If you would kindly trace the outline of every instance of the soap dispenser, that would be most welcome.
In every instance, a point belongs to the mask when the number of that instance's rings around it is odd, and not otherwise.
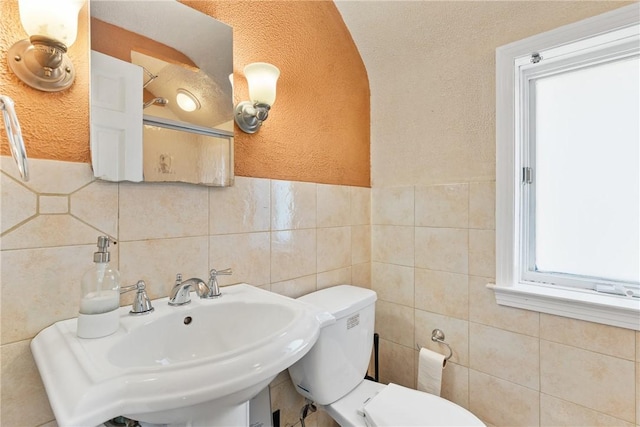
[[[108,251],[110,240],[107,236],[99,236],[97,240],[98,251],[94,253],[94,266],[83,275],[81,282],[81,296],[77,326],[77,336],[81,338],[97,338],[107,336],[116,332],[119,327],[119,315],[118,310],[120,303],[120,279],[119,272],[110,266],[110,252]]]

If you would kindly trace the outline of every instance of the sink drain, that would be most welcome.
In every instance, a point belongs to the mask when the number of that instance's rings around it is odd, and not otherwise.
[[[183,322],[185,325],[189,325],[192,321],[192,317],[190,316],[188,316],[184,318]]]

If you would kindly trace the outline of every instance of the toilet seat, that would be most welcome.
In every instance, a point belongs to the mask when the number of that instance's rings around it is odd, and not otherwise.
[[[418,391],[394,384],[389,384],[364,406],[365,420],[370,427],[394,426],[419,426],[423,427],[432,426],[485,426],[475,415],[465,409],[443,398],[427,393]]]
[[[435,426],[469,426],[486,427],[475,415],[465,409],[441,397],[415,390],[391,383],[386,385],[365,380],[345,396],[332,404],[323,407],[340,426],[367,427],[400,426],[418,426],[422,427]]]

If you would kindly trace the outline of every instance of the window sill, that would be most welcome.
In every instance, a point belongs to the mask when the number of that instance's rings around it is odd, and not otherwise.
[[[520,284],[513,286],[499,286],[495,284],[488,284],[487,287],[494,290],[497,304],[593,322],[640,331],[640,298],[628,298],[587,291],[536,285]]]

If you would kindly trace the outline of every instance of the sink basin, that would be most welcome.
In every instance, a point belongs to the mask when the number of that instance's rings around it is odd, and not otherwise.
[[[58,424],[94,426],[121,415],[144,422],[177,425],[206,425],[228,410],[233,411],[257,394],[280,372],[286,369],[307,353],[318,338],[320,323],[326,321],[326,315],[301,302],[245,284],[223,287],[223,297],[205,301],[192,294],[191,304],[175,307],[167,305],[167,298],[152,301],[156,311],[144,316],[130,316],[128,307],[120,307],[120,329],[114,334],[100,339],[81,339],[76,336],[77,318],[58,322],[40,332],[32,341],[31,348]]]
[[[228,357],[237,352],[246,352],[251,348],[263,346],[276,335],[282,333],[285,329],[296,317],[296,310],[292,307],[275,304],[248,302],[219,303],[213,310],[210,304],[188,307],[186,311],[180,310],[131,330],[109,349],[107,359],[114,365],[122,368],[164,366],[193,362],[206,358],[211,360]]]

